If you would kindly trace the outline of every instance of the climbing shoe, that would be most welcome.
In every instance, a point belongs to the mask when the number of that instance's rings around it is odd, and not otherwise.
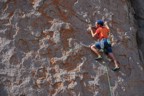
[[[121,67],[116,67],[112,69],[114,71],[118,71],[120,68]]]
[[[95,60],[99,60],[102,59],[102,56],[97,56],[99,57],[95,58]]]

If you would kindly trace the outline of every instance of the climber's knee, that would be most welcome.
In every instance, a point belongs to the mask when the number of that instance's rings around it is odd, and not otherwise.
[[[96,49],[95,45],[91,45],[93,46],[90,46],[91,50]]]

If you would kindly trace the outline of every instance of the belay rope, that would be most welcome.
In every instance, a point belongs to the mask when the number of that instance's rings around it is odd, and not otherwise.
[[[110,94],[110,96],[113,96],[112,93],[110,80],[108,69],[108,67],[106,65],[106,70],[108,82]]]
[[[105,62],[102,63],[105,63],[106,67],[106,73],[108,81],[109,90],[110,96],[113,96],[111,88],[110,78],[109,75],[108,68]],[[100,64],[102,64],[100,62],[96,61],[97,62]]]

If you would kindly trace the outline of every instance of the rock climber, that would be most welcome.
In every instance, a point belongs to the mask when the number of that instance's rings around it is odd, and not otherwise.
[[[97,54],[97,56],[96,60],[102,59],[102,57],[99,51],[101,50],[107,55],[111,58],[114,63],[115,67],[111,70],[116,71],[120,69],[120,68],[118,63],[113,53],[112,52],[112,47],[110,42],[110,38],[109,40],[108,37],[110,29],[106,21],[105,23],[103,20],[97,20],[95,24],[96,28],[96,31],[93,30],[92,27],[89,28],[92,36],[93,37],[98,39],[96,43],[94,45],[90,46],[91,50],[96,54]]]

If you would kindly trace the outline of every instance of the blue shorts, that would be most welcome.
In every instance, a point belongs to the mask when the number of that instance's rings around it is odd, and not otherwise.
[[[103,50],[105,54],[112,53],[112,49],[111,44],[109,39],[103,39],[98,42],[96,42],[95,47],[100,50],[100,49],[104,49]]]

